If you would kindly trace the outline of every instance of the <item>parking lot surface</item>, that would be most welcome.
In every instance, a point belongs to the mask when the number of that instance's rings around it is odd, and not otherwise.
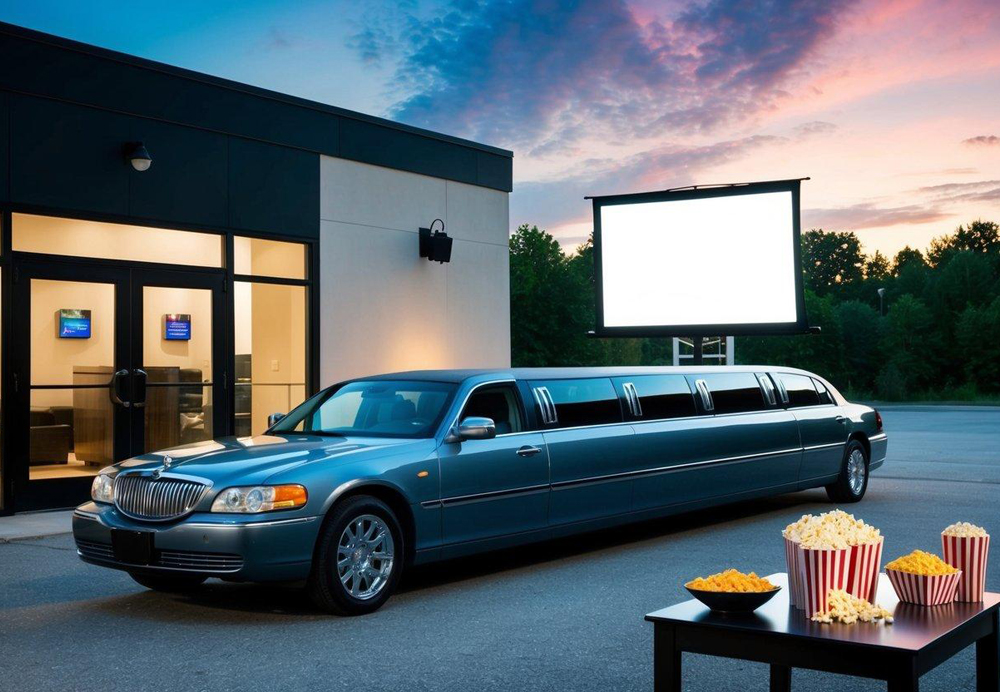
[[[144,590],[125,574],[80,563],[69,535],[0,544],[0,690],[241,690],[347,690],[370,692],[378,690],[652,690],[652,629],[642,615],[686,597],[684,581],[731,566],[764,574],[785,570],[780,530],[804,513],[832,509],[822,489],[726,507],[421,569],[407,575],[404,590],[374,615],[349,620],[319,614],[296,589],[210,582],[195,596],[171,596]],[[890,438],[888,463],[874,474],[865,501],[848,509],[883,530],[886,561],[917,547],[940,552],[939,532],[958,519],[1000,529],[1000,408],[922,406],[881,408]],[[767,690],[765,665],[685,655],[684,688],[692,691]],[[975,689],[972,649],[966,650],[921,679],[921,689],[954,692]],[[884,683],[795,670],[792,687],[803,690],[884,690]],[[1000,591],[1000,559],[995,554],[987,588]]]

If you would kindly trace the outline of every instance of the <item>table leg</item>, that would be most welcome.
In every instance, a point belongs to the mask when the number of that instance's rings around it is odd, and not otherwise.
[[[791,668],[784,665],[770,664],[770,692],[790,692],[791,688]]]
[[[992,633],[976,641],[976,692],[1000,692],[1000,612],[994,610],[992,617]]]
[[[676,649],[676,640],[674,627],[664,623],[655,623],[654,628],[654,692],[681,692],[681,652]]]
[[[900,664],[892,672],[887,682],[887,686],[888,692],[919,692],[919,675],[917,674],[915,661],[911,660]]]

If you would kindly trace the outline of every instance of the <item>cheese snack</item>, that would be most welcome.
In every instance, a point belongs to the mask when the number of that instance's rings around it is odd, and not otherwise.
[[[948,564],[937,555],[920,550],[914,550],[910,554],[900,557],[886,565],[886,570],[891,569],[911,574],[927,576],[955,574],[959,569]]]
[[[729,569],[705,578],[699,577],[688,582],[684,585],[689,589],[704,591],[737,593],[738,592],[763,592],[770,591],[776,588],[774,584],[763,578],[758,577],[755,572],[745,574],[735,569]]]

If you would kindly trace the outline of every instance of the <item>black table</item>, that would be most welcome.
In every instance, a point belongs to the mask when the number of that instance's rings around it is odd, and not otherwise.
[[[860,622],[853,625],[814,623],[802,611],[789,606],[785,572],[766,577],[784,588],[769,602],[751,614],[715,614],[697,600],[689,600],[647,615],[645,619],[654,623],[654,689],[660,692],[680,692],[682,651],[769,663],[771,692],[791,690],[791,669],[795,667],[886,680],[890,692],[918,690],[919,677],[975,642],[977,692],[1000,692],[1000,646],[998,616],[1000,609],[1000,594],[987,592],[981,603],[952,603],[928,608],[899,602],[887,577],[881,574],[876,602],[894,614],[894,624]]]

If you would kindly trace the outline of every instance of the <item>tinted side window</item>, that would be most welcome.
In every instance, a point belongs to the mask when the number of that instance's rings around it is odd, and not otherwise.
[[[819,404],[819,396],[809,377],[789,374],[780,374],[779,376],[786,391],[789,399],[788,406],[791,407],[814,406]]]
[[[764,410],[765,406],[763,396],[756,376],[752,373],[721,373],[717,374],[706,374],[701,377],[707,383],[714,405],[714,413],[719,414]]]
[[[683,376],[642,376],[626,379],[634,385],[638,396],[643,420],[652,420],[696,415],[695,403],[686,380]]]
[[[487,417],[494,421],[497,434],[506,434],[523,431],[523,429],[517,395],[513,386],[504,385],[493,387],[481,387],[475,390],[466,404],[459,420],[469,417]]]
[[[835,404],[832,395],[823,383],[819,380],[813,379],[814,385],[818,393],[819,403],[822,404]]]
[[[593,379],[555,380],[532,382],[531,387],[546,387],[555,406],[557,418],[556,427],[569,427],[620,422],[623,420],[617,393],[610,379],[597,378]]]

